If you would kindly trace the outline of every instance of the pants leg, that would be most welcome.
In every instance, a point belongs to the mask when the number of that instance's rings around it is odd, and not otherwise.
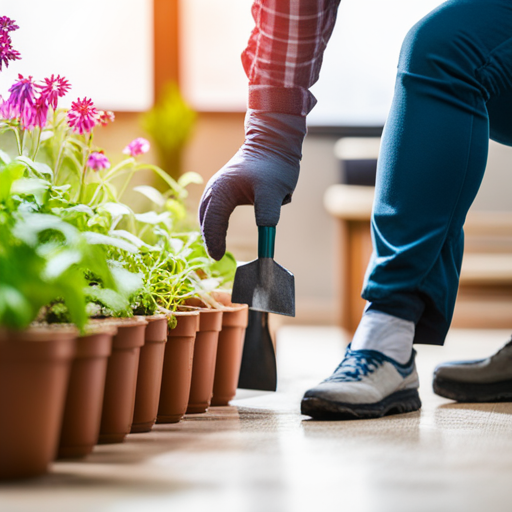
[[[512,93],[512,2],[508,0],[448,0],[412,27],[404,42],[399,61],[394,100],[383,134],[377,174],[376,197],[372,219],[372,234],[374,251],[366,276],[362,296],[370,302],[370,307],[416,323],[416,343],[442,344],[450,324],[457,292],[463,251],[463,226],[467,212],[477,193],[485,170],[490,133],[501,142],[512,143],[512,123],[503,112],[503,106]]]

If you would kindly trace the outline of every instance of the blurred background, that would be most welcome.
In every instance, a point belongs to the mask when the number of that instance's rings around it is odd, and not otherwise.
[[[66,76],[72,85],[67,102],[85,96],[92,98],[98,108],[115,111],[117,122],[98,131],[96,142],[115,158],[129,141],[141,135],[151,139],[153,150],[148,156],[172,175],[195,170],[206,180],[228,161],[243,141],[243,119],[246,106],[247,81],[239,59],[252,29],[251,0],[90,0],[86,3],[66,0],[1,0],[2,14],[16,20],[20,29],[13,34],[13,42],[23,57],[0,75],[0,94],[4,97],[18,73],[40,79],[55,73]],[[409,27],[441,2],[437,0],[342,0],[336,27],[326,52],[319,82],[312,89],[319,102],[308,118],[309,132],[304,145],[301,177],[291,205],[283,209],[277,237],[276,260],[296,275],[297,317],[294,323],[342,325],[350,330],[364,303],[357,295],[370,248],[368,220],[378,140],[391,102],[400,45]],[[468,223],[468,254],[454,326],[512,327],[512,149],[491,142],[488,169]],[[240,261],[255,259],[257,252],[257,235],[252,207],[239,207],[232,216],[227,246]],[[190,209],[195,212],[203,188],[193,184],[190,199]],[[143,182],[153,181],[151,173],[136,178]]]

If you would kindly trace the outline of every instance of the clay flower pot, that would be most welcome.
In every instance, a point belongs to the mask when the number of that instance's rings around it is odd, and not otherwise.
[[[213,293],[214,299],[224,305],[222,320],[222,329],[219,334],[213,391],[213,395],[211,405],[216,406],[228,405],[229,401],[234,398],[237,388],[241,364],[245,332],[248,322],[248,305],[244,304],[232,304],[230,297],[230,293]]]
[[[197,331],[199,327],[199,310],[191,310],[187,311],[178,311],[174,313],[178,323],[174,329],[169,329],[165,352],[159,405],[158,410],[157,423],[177,423],[182,419],[187,409],[190,391],[195,340]]]
[[[137,382],[135,406],[131,433],[147,432],[151,430],[156,420],[158,409],[163,368],[165,345],[167,341],[168,324],[166,315],[155,315],[145,317],[148,322],[145,332],[145,341],[144,345],[140,350],[140,355]]]
[[[23,331],[3,331],[0,336],[0,479],[24,478],[36,476],[46,472],[49,464],[56,455],[70,369],[75,349],[75,340],[78,333],[74,327],[32,327]]]
[[[219,332],[222,330],[222,319],[223,311],[220,309],[214,309],[199,307],[199,329],[196,336],[192,372],[192,377],[188,407],[185,413],[205,413],[210,405],[213,392],[213,388]],[[196,301],[190,301],[189,304],[194,306],[200,303]]]
[[[130,431],[133,418],[138,369],[140,349],[144,344],[144,335],[147,322],[143,317],[122,319],[113,319],[109,322],[117,327],[119,332],[113,337],[112,352],[108,362],[99,438],[99,444],[114,443],[121,443]]]
[[[91,453],[98,440],[104,392],[108,358],[111,353],[113,336],[117,333],[117,327],[106,324],[93,324],[87,327],[86,334],[77,338],[77,350],[72,364],[68,387],[58,453],[58,458],[72,458],[83,457]]]

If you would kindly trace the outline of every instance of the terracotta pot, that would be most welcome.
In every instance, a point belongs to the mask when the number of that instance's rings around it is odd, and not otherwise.
[[[193,358],[196,334],[199,327],[199,310],[176,312],[177,326],[169,330],[165,352],[159,405],[158,410],[157,423],[177,423],[182,419],[187,409],[191,383]]]
[[[117,332],[117,327],[106,324],[95,324],[87,328],[87,334],[77,339],[77,348],[71,369],[58,452],[58,458],[72,458],[83,457],[91,453],[98,441],[107,367],[108,359],[112,349],[112,338]]]
[[[199,308],[199,328],[196,337],[192,370],[192,377],[188,407],[186,413],[190,414],[203,413],[207,411],[210,404],[213,393],[213,388],[219,333],[222,327],[222,317],[223,313],[221,309]],[[196,305],[196,301],[190,301],[190,305]]]
[[[147,322],[143,317],[122,319],[112,319],[111,323],[117,326],[119,332],[113,337],[112,352],[108,362],[99,439],[99,444],[114,443],[121,443],[130,431],[133,418],[140,349],[144,344],[144,335]]]
[[[62,326],[52,327],[32,327],[23,331],[3,331],[0,336],[0,479],[24,478],[36,476],[45,473],[49,464],[56,455],[70,369],[75,349],[76,329]]]
[[[145,333],[145,341],[144,345],[140,350],[140,355],[137,382],[135,406],[131,433],[149,432],[156,421],[161,386],[164,356],[167,339],[168,325],[167,318],[164,314],[145,317],[148,322]]]
[[[229,401],[234,398],[237,388],[241,364],[245,332],[248,322],[248,305],[244,304],[235,304],[231,302],[230,293],[217,293],[213,294],[214,298],[224,306],[222,321],[222,329],[219,335],[212,400],[210,405],[217,406],[228,405]]]

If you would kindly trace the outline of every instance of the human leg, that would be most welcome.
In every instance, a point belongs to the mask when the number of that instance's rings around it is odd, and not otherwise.
[[[414,342],[442,344],[450,322],[457,291],[463,248],[463,226],[466,214],[478,190],[486,165],[489,131],[488,101],[503,93],[512,77],[512,59],[495,63],[493,58],[512,42],[512,4],[503,0],[451,0],[442,5],[411,29],[402,48],[393,105],[384,130],[378,172],[372,228],[374,251],[367,273],[362,296],[370,302],[368,312],[378,311],[415,324]],[[414,357],[406,371],[395,363],[393,368],[373,358],[372,364],[349,349],[345,360],[326,381],[305,393],[302,407],[305,414],[318,417],[335,416],[336,407],[344,414],[360,406],[373,411],[373,417],[399,410],[404,398],[399,392],[405,387],[410,392],[414,386]],[[390,397],[396,400],[385,412],[380,405]],[[420,402],[406,397],[408,411]]]

